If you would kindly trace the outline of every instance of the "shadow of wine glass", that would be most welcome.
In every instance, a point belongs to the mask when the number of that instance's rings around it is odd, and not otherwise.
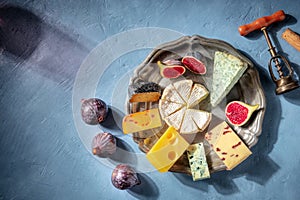
[[[42,28],[41,29],[42,23],[41,19],[31,12],[22,8],[17,7],[8,5],[3,5],[5,6],[0,7],[0,45],[4,50],[9,52],[19,58],[24,59],[28,58],[34,51],[39,44],[41,40]]]
[[[67,35],[60,29],[66,29],[63,27],[57,27],[48,23],[43,19],[47,17],[40,14],[38,16],[32,12],[26,9],[7,4],[2,6],[0,5],[0,49],[3,49],[3,54],[12,58],[17,62],[22,62],[22,66],[26,66],[26,68],[34,71],[46,78],[54,81],[67,89],[71,89],[80,65],[89,52],[89,49],[79,43],[75,35]],[[84,39],[86,43],[89,43],[88,39]]]
[[[134,197],[140,199],[157,199],[159,195],[159,191],[157,185],[146,175],[142,173],[139,173],[138,176],[141,182],[141,184],[139,185],[134,186],[134,187],[127,190],[127,192],[133,196]]]
[[[276,172],[280,169],[279,165],[268,156],[277,140],[278,132],[278,127],[280,123],[281,113],[281,109],[280,102],[275,93],[275,86],[267,71],[256,63],[250,56],[243,52],[242,53],[244,54],[251,60],[258,71],[262,85],[266,98],[267,105],[262,128],[262,132],[256,145],[251,149],[252,155],[231,171],[223,171],[212,173],[210,179],[200,181],[195,183],[190,176],[183,174],[174,174],[174,176],[184,184],[197,189],[207,192],[209,185],[213,186],[219,194],[227,195],[237,193],[240,191],[238,186],[235,184],[234,179],[245,176],[247,180],[255,182],[261,185],[265,185]]]

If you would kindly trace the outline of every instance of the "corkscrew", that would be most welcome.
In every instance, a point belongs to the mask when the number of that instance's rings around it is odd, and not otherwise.
[[[263,33],[268,45],[271,58],[268,64],[269,72],[272,79],[276,85],[276,94],[281,94],[290,91],[299,87],[298,82],[293,79],[293,69],[287,59],[283,56],[277,53],[275,48],[272,43],[267,30],[270,25],[276,22],[283,21],[286,17],[286,16],[283,10],[280,10],[269,16],[265,16],[261,18],[257,19],[249,24],[243,25],[238,28],[239,32],[241,36],[245,36],[253,31],[260,29]],[[277,69],[278,75],[279,73],[279,78],[276,78],[273,72],[273,68],[272,63],[274,63]],[[286,76],[283,71],[283,67],[286,67],[289,73]]]

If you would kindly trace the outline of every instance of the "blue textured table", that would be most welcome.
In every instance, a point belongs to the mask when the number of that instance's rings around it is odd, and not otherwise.
[[[300,76],[300,53],[281,38],[281,33],[288,27],[300,34],[299,13],[300,1],[257,1],[159,1],[95,1],[3,1],[9,6],[0,10],[0,25],[8,35],[1,36],[0,77],[1,110],[0,115],[1,134],[0,139],[0,199],[172,199],[299,199],[300,193],[300,158],[299,154],[300,128],[300,89],[276,97],[274,92],[275,88],[267,70],[267,64],[270,57],[265,39],[260,32],[246,38],[240,36],[237,30],[238,26],[252,21],[257,18],[271,14],[282,8],[288,16],[287,20],[273,25],[270,33],[277,50],[288,58],[295,70],[296,76]],[[209,180],[193,182],[191,177],[181,174],[152,172],[140,174],[142,184],[130,190],[121,191],[114,188],[110,181],[112,169],[95,158],[85,147],[78,134],[79,129],[76,123],[78,113],[73,114],[77,102],[71,103],[75,91],[76,73],[82,73],[80,66],[95,50],[100,51],[104,44],[108,44],[107,49],[107,60],[103,59],[102,76],[95,82],[96,96],[106,101],[112,109],[117,108],[123,113],[128,80],[135,67],[144,60],[153,47],[161,43],[176,39],[182,35],[193,35],[195,34],[226,41],[247,55],[255,64],[258,69],[267,100],[267,107],[262,133],[257,144],[252,149],[253,155],[232,171],[215,172]],[[137,151],[136,146],[119,132],[119,120],[100,128],[117,135],[131,149]],[[100,131],[99,127],[87,127],[86,131]]]

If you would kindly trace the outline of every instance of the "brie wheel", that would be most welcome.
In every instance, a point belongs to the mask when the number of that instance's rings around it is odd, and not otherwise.
[[[182,80],[169,85],[165,89],[162,95],[162,97],[159,103],[159,109],[161,116],[169,126],[173,126],[176,130],[183,134],[191,134],[196,133],[203,130],[207,127],[211,120],[211,113],[204,111],[193,109],[197,105],[208,96],[209,92],[203,85],[199,84],[195,84],[190,80]]]

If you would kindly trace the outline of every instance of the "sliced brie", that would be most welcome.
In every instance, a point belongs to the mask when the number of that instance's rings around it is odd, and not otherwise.
[[[202,131],[207,128],[207,127],[209,124],[211,120],[211,113],[204,111],[193,109],[189,109],[189,111],[191,114],[193,120],[196,124],[200,131]]]
[[[182,119],[185,113],[186,109],[186,107],[184,107],[174,113],[165,118],[165,122],[170,126],[172,126],[177,130],[179,130],[181,126],[182,122]]]
[[[165,119],[165,117],[167,117],[177,111],[185,105],[181,104],[180,104],[172,102],[165,100],[164,101],[163,99],[159,101],[159,110],[162,118]]]
[[[176,103],[186,105],[185,101],[183,100],[175,88],[171,83],[170,85],[169,85],[165,88],[162,96],[161,99]]]
[[[188,108],[185,112],[185,114],[183,118],[180,130],[180,133],[185,134],[189,134],[196,133],[200,130],[199,129],[196,123],[194,122],[191,110],[189,109]]]
[[[186,103],[189,101],[190,96],[193,84],[193,81],[191,80],[182,80],[184,81],[180,81],[173,83],[173,85],[182,98]]]
[[[204,99],[208,96],[209,92],[207,90],[203,85],[199,84],[195,84],[190,80],[182,80],[169,85],[165,89],[159,102],[159,107],[160,113],[162,117],[169,126],[173,126],[178,132],[185,134],[191,134],[196,133],[205,129],[210,122],[211,118],[211,114],[207,112],[194,109],[192,109]]]
[[[199,84],[194,84],[190,97],[188,100],[188,107],[191,108],[195,107],[198,104],[204,99],[206,98],[209,93],[205,87],[203,85]]]

